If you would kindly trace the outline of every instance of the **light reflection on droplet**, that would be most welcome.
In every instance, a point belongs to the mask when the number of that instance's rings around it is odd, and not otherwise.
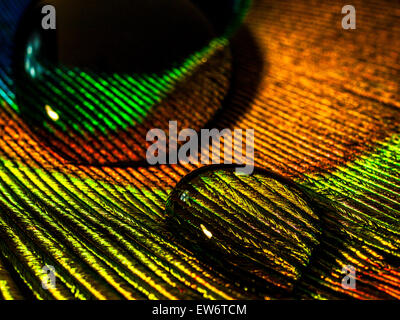
[[[46,105],[45,108],[46,112],[50,119],[54,121],[58,121],[60,117],[59,117],[58,113],[57,113],[48,105]]]
[[[213,235],[203,224],[200,224],[200,226],[203,232],[206,236],[209,240],[210,239],[214,236]]]
[[[185,202],[186,201],[188,200],[188,192],[186,191],[182,193],[180,197],[180,200]]]

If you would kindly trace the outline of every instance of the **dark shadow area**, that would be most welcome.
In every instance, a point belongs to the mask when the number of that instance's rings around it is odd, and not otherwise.
[[[50,0],[46,1],[33,1],[22,19],[16,43],[23,47],[33,30],[37,33],[42,45],[46,45],[46,50],[38,54],[44,60],[55,61],[60,65],[103,72],[158,72],[185,59],[189,55],[205,46],[213,37],[214,32],[212,26],[204,15],[190,2],[182,0],[173,0],[137,1],[121,0],[114,3],[103,0],[78,1]],[[43,15],[40,10],[46,5],[53,5],[57,14],[56,30],[43,29],[42,24]],[[50,52],[57,51],[56,60]],[[47,39],[47,34],[52,34],[51,39]]]
[[[226,115],[233,111],[238,118],[247,112],[247,107],[251,105],[258,91],[259,85],[262,79],[262,76],[265,71],[269,69],[268,61],[264,58],[266,55],[265,51],[262,54],[249,28],[244,24],[237,32],[231,41],[231,49],[233,58],[232,69],[231,87],[222,105],[223,106],[217,113],[213,120],[210,121],[206,126],[206,128],[219,128],[221,125],[221,120],[223,120]],[[235,101],[240,92],[246,92],[247,105],[243,107],[236,104]],[[245,67],[251,64],[251,69],[256,70],[255,74]]]

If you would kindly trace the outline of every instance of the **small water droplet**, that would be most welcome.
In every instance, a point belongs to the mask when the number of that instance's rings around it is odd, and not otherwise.
[[[179,183],[170,195],[166,207],[168,226],[182,244],[195,253],[201,261],[205,261],[217,271],[229,279],[245,292],[249,291],[256,295],[277,298],[290,298],[295,284],[309,263],[314,248],[319,245],[320,227],[315,205],[303,191],[293,183],[268,171],[256,169],[253,175],[238,175],[232,166],[218,165],[205,167],[192,172]]]

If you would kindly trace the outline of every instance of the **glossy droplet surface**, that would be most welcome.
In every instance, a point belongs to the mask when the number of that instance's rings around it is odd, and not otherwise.
[[[166,206],[167,226],[183,245],[194,252],[200,261],[205,261],[212,267],[244,290],[262,297],[282,298],[291,297],[295,284],[309,263],[313,250],[319,243],[320,228],[318,215],[311,201],[298,187],[282,178],[264,170],[257,169],[253,175],[239,175],[231,166],[209,166],[198,170],[190,174],[179,183],[170,195]]]
[[[145,161],[147,148],[152,143],[145,141],[148,130],[158,128],[168,132],[169,121],[177,121],[180,128],[200,129],[210,120],[221,105],[228,90],[231,71],[231,57],[227,36],[232,19],[227,19],[224,27],[211,21],[212,4],[200,6],[188,0],[126,1],[77,1],[56,0],[52,1],[35,1],[27,11],[18,28],[13,67],[17,101],[19,112],[42,142],[67,159],[81,164],[117,164],[135,161]],[[57,13],[57,30],[42,30],[41,25],[43,14],[39,11],[44,4],[54,5]],[[232,16],[237,15],[236,1],[228,1],[227,6]]]

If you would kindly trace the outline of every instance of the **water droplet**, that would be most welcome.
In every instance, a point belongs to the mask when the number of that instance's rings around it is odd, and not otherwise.
[[[191,173],[180,182],[170,195],[166,206],[167,226],[184,246],[193,251],[201,261],[204,261],[245,291],[249,291],[258,296],[277,298],[290,298],[296,282],[309,263],[314,248],[319,245],[320,227],[315,205],[303,191],[293,183],[268,171],[256,169],[253,175],[238,175],[232,166],[218,165],[204,167]]]
[[[230,21],[237,14],[231,1],[225,2],[231,18],[225,20],[223,27],[212,19],[212,12],[220,10],[218,5],[214,10],[212,2],[201,4],[187,0],[121,1],[114,3],[109,1],[43,0],[33,2],[21,21],[17,33],[13,67],[17,102],[21,114],[42,142],[69,160],[84,164],[115,164],[145,160],[147,147],[152,143],[146,141],[146,134],[150,129],[158,128],[168,132],[169,120],[177,120],[180,128],[200,129],[209,121],[220,107],[228,90],[231,71],[231,57],[227,38],[221,30],[228,30]],[[56,7],[57,30],[44,30],[41,26],[42,17],[41,8],[45,3]]]

